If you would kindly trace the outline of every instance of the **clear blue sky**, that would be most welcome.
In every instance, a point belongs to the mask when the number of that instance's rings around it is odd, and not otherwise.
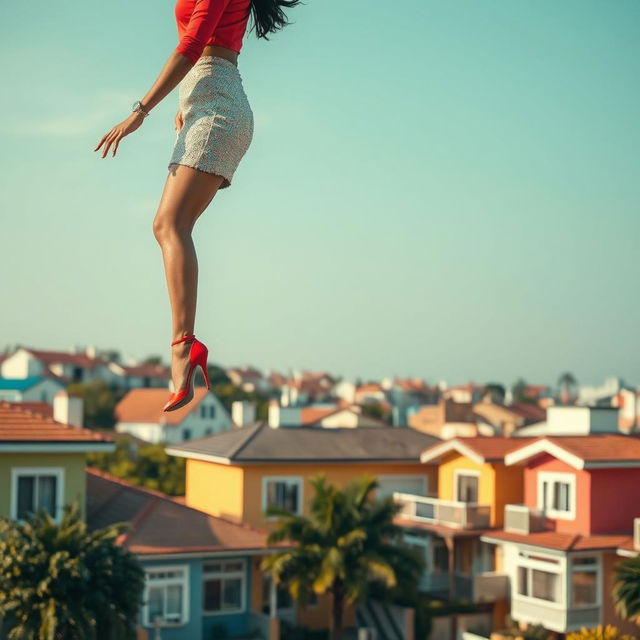
[[[194,229],[201,271],[196,332],[209,346],[213,360],[225,366],[248,363],[261,367],[323,369],[346,376],[410,375],[451,382],[500,380],[508,384],[521,375],[531,382],[554,382],[560,372],[570,369],[583,384],[614,374],[640,384],[638,260],[640,193],[640,2],[636,0],[486,0],[375,2],[363,0],[310,0],[287,13],[294,23],[265,42],[248,32],[238,65],[255,115],[255,136],[230,188],[219,193]],[[139,130],[121,142],[117,157],[102,158],[92,150],[103,134],[129,114],[132,102],[146,93],[177,43],[172,1],[55,2],[3,3],[0,38],[3,69],[0,126],[2,212],[0,347],[18,342],[46,349],[92,344],[136,357],[156,353],[169,358],[170,315],[161,255],[151,230],[173,143],[177,88],[161,102]]]

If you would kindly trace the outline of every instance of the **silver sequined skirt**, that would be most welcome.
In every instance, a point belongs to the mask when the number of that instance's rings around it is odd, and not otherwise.
[[[239,163],[251,144],[254,126],[253,113],[243,87],[242,80],[238,67],[228,60],[218,56],[201,56],[179,84],[179,104],[184,124],[176,138],[168,168],[173,164],[180,164],[225,177],[220,188],[228,188]]]

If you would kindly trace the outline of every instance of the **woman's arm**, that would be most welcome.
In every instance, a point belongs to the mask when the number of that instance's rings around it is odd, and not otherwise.
[[[143,110],[148,112],[152,109],[177,86],[192,67],[193,63],[183,55],[175,51],[170,56],[161,71],[157,79],[141,101]]]

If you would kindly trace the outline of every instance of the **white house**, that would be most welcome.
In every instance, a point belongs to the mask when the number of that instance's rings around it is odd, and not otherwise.
[[[204,387],[195,387],[192,401],[179,409],[169,412],[163,412],[163,407],[170,397],[169,389],[140,388],[130,390],[116,406],[115,414],[117,420],[115,431],[122,433],[128,433],[148,442],[172,444],[217,433],[229,429],[236,428],[225,407],[215,395]]]
[[[107,361],[98,357],[94,348],[90,347],[85,352],[73,351],[67,352],[38,350],[25,347],[19,347],[16,351],[5,358],[0,366],[0,372],[3,378],[29,378],[39,376],[54,375],[66,382],[89,382],[99,379],[109,382],[114,375],[109,371]]]
[[[170,372],[168,368],[162,365],[140,364],[127,365],[113,362],[108,364],[109,371],[113,374],[112,383],[120,388],[126,389],[141,388],[167,388],[170,380]]]

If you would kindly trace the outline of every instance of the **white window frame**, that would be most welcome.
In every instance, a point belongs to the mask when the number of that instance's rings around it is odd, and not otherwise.
[[[236,614],[245,612],[247,605],[246,601],[247,579],[247,565],[246,558],[238,558],[226,557],[218,559],[213,558],[203,561],[202,586],[202,611],[204,616],[214,616]],[[223,580],[226,578],[239,578],[241,579],[241,604],[240,608],[232,609],[225,609],[218,611],[209,610],[205,609],[205,589],[204,584],[208,579],[215,578],[220,578]],[[243,568],[233,571],[205,571],[205,563],[219,562],[224,565],[226,563],[241,563]]]
[[[568,557],[568,576],[567,583],[568,593],[567,597],[568,607],[574,610],[590,609],[602,606],[602,558],[601,554],[587,553],[573,554]],[[595,568],[596,578],[596,600],[593,604],[577,605],[573,605],[573,583],[572,576],[574,572],[591,571]],[[573,567],[573,559],[594,558],[594,563],[590,565],[585,565]]]
[[[302,476],[264,476],[262,479],[262,512],[264,513],[267,507],[267,489],[268,483],[273,481],[278,482],[287,482],[296,483],[298,487],[298,505],[295,513],[298,515],[302,515],[304,502],[303,491],[304,493],[304,482]],[[277,520],[277,516],[272,516],[265,518],[268,520]]]
[[[18,506],[18,477],[36,477],[42,475],[52,475],[56,476],[56,513],[51,515],[55,522],[59,524],[62,520],[64,501],[64,487],[65,471],[64,467],[11,467],[11,482],[10,511],[11,519],[18,520],[17,514]],[[37,489],[37,483],[35,485]]]
[[[576,516],[577,501],[576,480],[575,474],[568,472],[539,471],[537,475],[537,500],[539,509],[543,509],[545,514],[554,519],[571,520],[575,520]],[[569,497],[571,510],[567,511],[559,511],[552,508],[548,508],[544,509],[544,501],[543,497],[544,487],[544,482],[548,482],[548,486],[552,487],[555,482],[565,483],[569,485]],[[551,498],[553,495],[553,487],[550,491]]]
[[[514,580],[512,580],[513,588],[512,598],[514,598],[562,610],[567,609],[567,597],[566,558],[558,556],[546,556],[542,553],[530,553],[537,557],[548,557],[550,561],[539,560],[532,558],[523,557],[522,553],[519,553],[515,564]],[[519,568],[527,568],[527,590],[529,594],[532,594],[532,570],[538,570],[557,575],[560,579],[558,590],[560,598],[558,602],[535,597],[533,595],[524,595],[519,593]]]
[[[462,502],[458,500],[459,490],[458,492],[459,486],[458,484],[460,476],[474,476],[478,478],[478,502],[474,503],[462,503],[465,504],[480,504],[480,482],[481,472],[478,470],[467,469],[463,469],[456,468],[454,471],[454,491],[453,502]]]
[[[149,627],[154,627],[155,621],[149,620],[149,608],[148,604],[149,594],[149,590],[151,586],[165,586],[179,583],[177,578],[167,578],[158,580],[154,580],[152,584],[148,577],[150,573],[176,571],[183,571],[183,577],[180,583],[182,587],[182,602],[183,616],[181,622],[173,622],[161,621],[159,626],[170,628],[184,626],[189,623],[189,584],[190,576],[189,565],[162,565],[144,566],[145,578],[143,616],[143,625]]]
[[[428,496],[429,484],[429,477],[425,474],[426,475],[418,474],[376,474],[378,479],[386,479],[397,480],[412,479],[410,480],[421,479],[423,487],[423,493],[420,495]]]

